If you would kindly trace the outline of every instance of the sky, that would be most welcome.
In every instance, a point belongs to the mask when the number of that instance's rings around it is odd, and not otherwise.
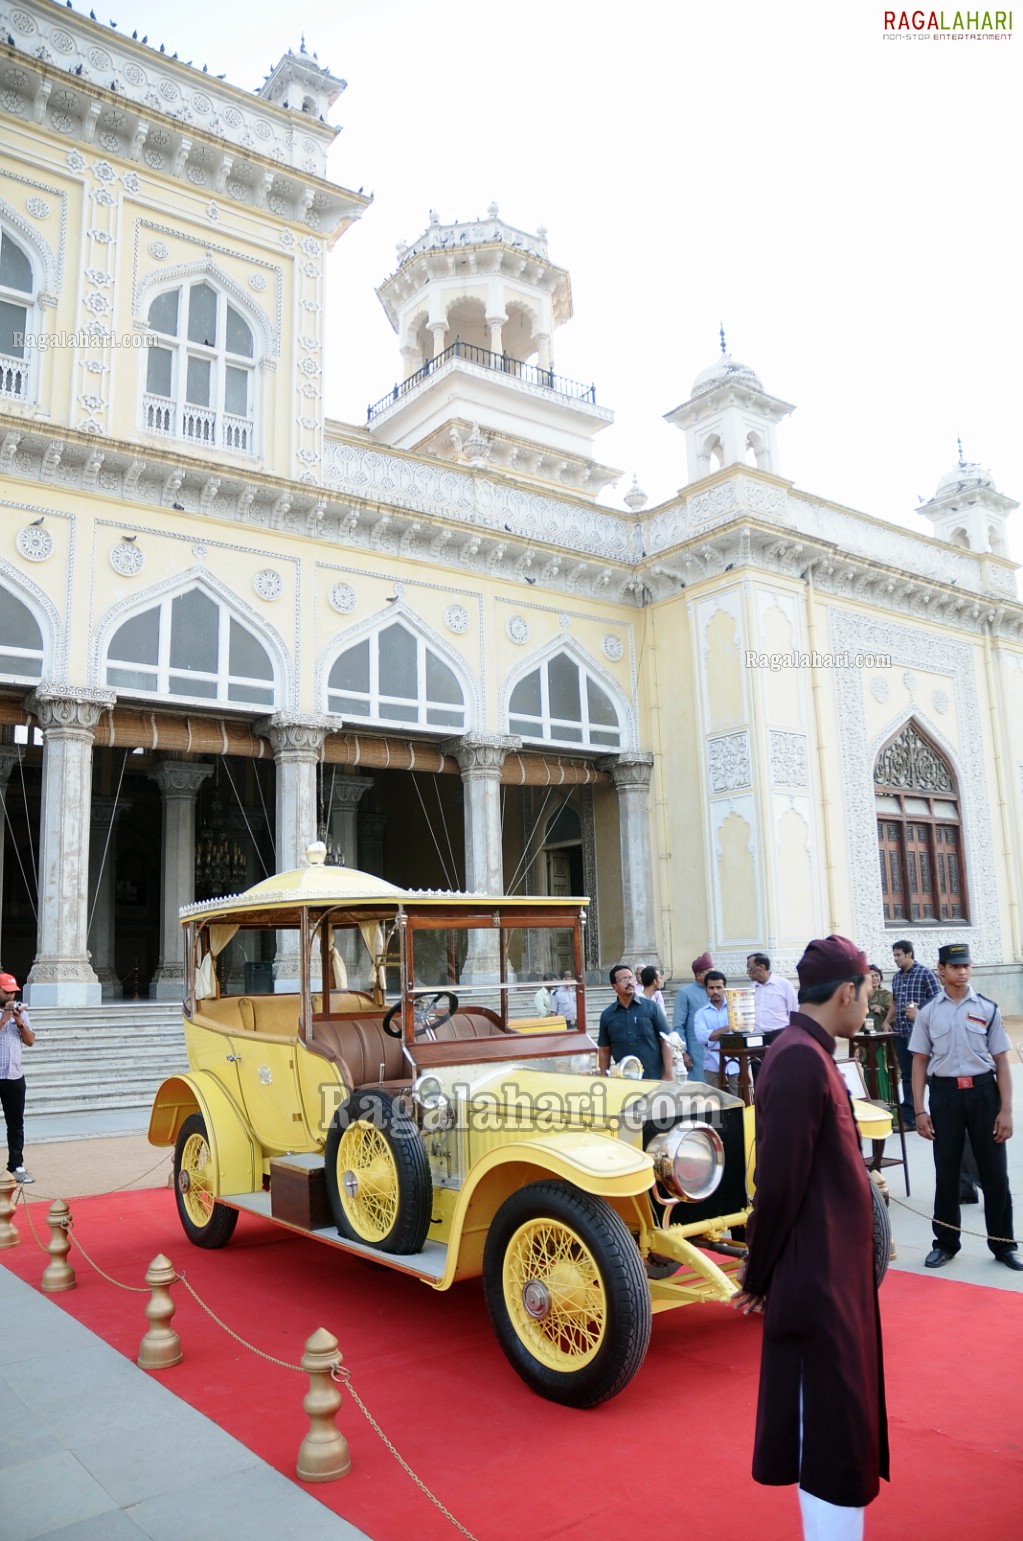
[[[722,322],[732,356],[755,368],[768,392],[797,406],[780,430],[780,471],[806,491],[930,533],[914,510],[962,452],[991,469],[999,489],[1022,500],[1019,240],[1010,234],[1017,196],[1023,32],[1003,42],[884,40],[882,4],[687,0],[316,0],[286,8],[267,0],[209,5],[207,0],[112,0],[111,19],[236,84],[255,89],[284,51],[301,41],[349,85],[331,114],[342,129],[331,154],[331,179],[375,194],[374,206],[340,239],[329,261],[328,413],[355,424],[402,373],[396,338],[373,291],[396,266],[396,243],[419,236],[433,207],[443,222],[482,216],[493,199],[507,222],[529,231],[547,225],[551,260],[571,271],[575,317],[554,335],[555,369],[595,387],[617,420],[595,440],[595,458],[624,472],[600,500],[620,508],[634,472],[652,504],[672,497],[686,479],[683,435],[662,418],[689,395],[693,378],[717,356]],[[1023,509],[1009,525],[1012,553],[1023,562]]]

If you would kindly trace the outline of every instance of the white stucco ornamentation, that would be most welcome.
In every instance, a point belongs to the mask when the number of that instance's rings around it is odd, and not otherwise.
[[[267,286],[267,278],[262,274],[258,273],[254,273],[249,276],[249,285],[255,292],[263,292]]]
[[[869,735],[861,676],[855,668],[834,670],[842,775],[842,796],[847,832],[854,935],[870,956],[883,956],[893,934],[884,928],[874,801],[873,766],[880,750],[910,713],[901,713],[880,730]],[[959,754],[925,712],[915,705],[911,711],[955,770],[958,779],[971,924],[954,928],[913,926],[918,955],[934,957],[938,946],[951,941],[969,941],[976,962],[996,962],[1004,956],[997,890],[992,811],[997,807],[983,755]],[[958,711],[960,741],[972,745],[983,742],[972,647],[967,642],[935,636],[932,631],[894,624],[890,617],[874,617],[829,607],[830,647],[835,651],[890,653],[896,664],[943,674],[951,679]]]
[[[50,206],[44,199],[34,197],[28,199],[25,206],[29,215],[37,219],[45,219],[49,217],[50,211]]]
[[[51,533],[39,525],[30,525],[18,531],[16,538],[16,546],[21,555],[28,560],[36,562],[46,561],[52,554],[55,545]]]
[[[445,621],[449,629],[456,634],[462,634],[468,629],[470,622],[469,614],[466,608],[458,603],[448,606],[445,612]]]
[[[932,703],[935,710],[944,715],[949,709],[949,699],[947,694],[944,690],[938,689],[932,693]]]
[[[340,614],[349,614],[356,608],[357,598],[355,589],[349,584],[340,582],[333,585],[329,591],[328,598],[333,609]]]
[[[748,732],[743,731],[709,740],[707,745],[709,782],[713,792],[723,792],[751,786],[751,764]]]
[[[120,541],[111,547],[109,555],[111,565],[120,575],[128,577],[135,576],[143,569],[145,559],[143,551],[134,542]]]
[[[257,595],[265,601],[270,602],[278,600],[284,592],[284,581],[282,575],[273,568],[263,568],[253,576],[253,587]]]
[[[613,633],[608,633],[603,637],[602,648],[605,655],[611,662],[618,662],[623,655],[624,647],[621,638]]]
[[[890,698],[891,688],[889,682],[879,677],[874,679],[871,685],[871,693],[875,701],[883,705]]]
[[[523,645],[530,638],[530,625],[522,615],[514,615],[509,618],[506,624],[506,632],[511,641],[518,645]]]
[[[769,736],[771,772],[772,783],[776,785],[806,787],[808,782],[807,740],[804,734],[771,730]]]

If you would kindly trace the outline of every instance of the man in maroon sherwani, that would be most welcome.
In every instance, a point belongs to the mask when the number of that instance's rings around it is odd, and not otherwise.
[[[753,1467],[754,1480],[771,1486],[798,1483],[805,1541],[854,1541],[863,1535],[864,1511],[889,1473],[881,1335],[874,1273],[872,1198],[848,1092],[834,1061],[836,1036],[853,1037],[865,1020],[867,957],[845,937],[811,941],[798,965],[799,1006],[765,1058],[756,1093],[756,1195],[748,1232],[749,1254],[733,1304],[745,1312],[763,1312],[765,1321]]]

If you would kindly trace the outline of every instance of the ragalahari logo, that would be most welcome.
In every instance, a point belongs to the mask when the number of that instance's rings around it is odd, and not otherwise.
[[[905,11],[885,10],[883,35],[886,41],[977,41],[1000,42],[1007,41],[1012,37],[1013,14],[1011,10],[951,12],[915,10],[911,12]]]

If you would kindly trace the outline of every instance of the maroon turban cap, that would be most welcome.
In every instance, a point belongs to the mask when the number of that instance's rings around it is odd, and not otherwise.
[[[711,954],[705,951],[698,958],[694,959],[691,965],[692,971],[694,975],[705,972],[713,967],[713,960]]]
[[[819,985],[851,980],[858,975],[866,975],[869,971],[869,964],[865,954],[850,940],[838,935],[831,935],[824,939],[815,939],[810,942],[797,965],[797,972],[801,988],[811,988]]]

